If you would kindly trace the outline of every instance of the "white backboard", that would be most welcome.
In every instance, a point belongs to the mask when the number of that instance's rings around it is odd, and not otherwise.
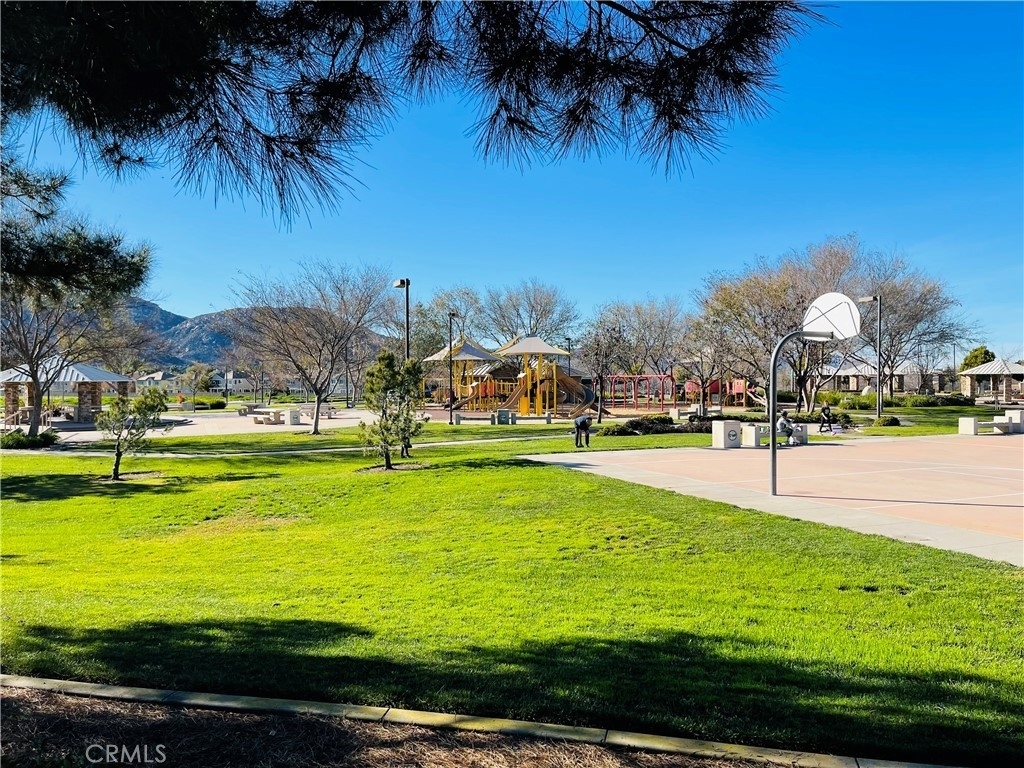
[[[859,309],[853,300],[841,293],[831,292],[816,298],[805,314],[802,328],[804,332],[819,333],[831,333],[836,340],[851,338],[859,334],[861,317]]]

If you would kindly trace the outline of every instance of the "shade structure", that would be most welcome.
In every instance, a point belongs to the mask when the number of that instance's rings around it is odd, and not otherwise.
[[[451,348],[454,352],[453,361],[466,361],[483,362],[494,361],[499,359],[472,340],[462,339],[454,343]],[[446,346],[434,354],[424,358],[424,362],[439,362],[447,360],[449,356],[449,347]]]
[[[63,359],[56,357],[51,357],[41,363],[40,368],[43,380],[48,380],[52,383],[70,383],[93,382],[110,383],[131,381],[129,377],[116,373],[85,363],[73,363],[67,364]],[[21,366],[16,366],[0,372],[0,382],[7,383],[28,383],[32,381],[25,368]],[[50,379],[50,373],[62,367],[64,369],[58,372],[54,378]]]
[[[1023,365],[1003,359],[999,359],[959,372],[960,376],[1017,376],[1024,375],[1024,365]]]
[[[498,354],[502,356],[531,355],[559,355],[566,356],[570,354],[567,350],[555,347],[549,344],[537,336],[527,336],[513,344],[499,350]]]
[[[499,360],[499,358],[472,342],[467,340],[462,345],[454,355],[452,360],[459,361],[465,361],[486,362]]]

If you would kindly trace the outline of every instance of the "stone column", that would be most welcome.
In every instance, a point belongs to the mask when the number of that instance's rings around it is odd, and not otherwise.
[[[100,408],[102,402],[101,393],[101,384],[97,382],[80,382],[78,385],[78,401],[80,420],[84,422],[93,422],[92,408]]]
[[[20,396],[21,386],[19,383],[11,382],[5,382],[3,388],[5,403],[5,415],[9,416],[13,413],[17,412],[18,408],[18,401]]]
[[[116,383],[116,389],[118,397],[127,397],[129,393],[129,386],[130,382],[126,381],[120,381]]]

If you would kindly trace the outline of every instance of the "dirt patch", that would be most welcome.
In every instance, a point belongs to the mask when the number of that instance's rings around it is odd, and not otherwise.
[[[356,722],[327,717],[244,714],[68,696],[41,691],[3,687],[2,696],[3,743],[0,749],[5,766],[88,765],[87,748],[94,760],[107,745],[132,750],[139,746],[139,764],[145,746],[151,764],[220,768],[286,766],[290,768],[596,768],[755,768],[753,762],[711,760],[620,750],[591,745],[488,734]]]

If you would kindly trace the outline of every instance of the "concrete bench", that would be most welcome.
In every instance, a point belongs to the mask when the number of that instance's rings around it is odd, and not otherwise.
[[[958,433],[964,435],[978,435],[981,428],[992,429],[991,434],[1009,434],[1015,431],[1015,424],[1007,415],[1002,416],[996,416],[993,421],[980,421],[975,417],[960,417],[958,424]]]
[[[253,416],[253,420],[254,424],[265,424],[264,417],[260,416]]]
[[[495,415],[482,414],[480,415],[470,415],[459,413],[455,413],[454,418],[454,424],[458,425],[465,421],[488,421],[491,425],[496,424],[496,419]]]
[[[515,419],[511,423],[517,423],[517,421],[543,421],[548,424],[552,424],[552,417],[550,412],[542,416],[526,416],[514,414]]]
[[[723,410],[719,407],[708,407],[702,408],[699,406],[695,405],[688,408],[676,408],[676,418],[681,419],[688,419],[693,416],[704,418],[714,416],[723,417]]]
[[[769,446],[768,442],[770,429],[768,424],[743,424],[741,440],[743,446],[759,448]],[[793,439],[800,445],[808,444],[807,424],[799,423],[793,425]],[[785,433],[774,431],[774,438],[785,437]]]
[[[1019,433],[1024,432],[1024,410],[1015,409],[1005,411],[1002,417],[996,416],[993,420],[1002,422],[1004,419],[1012,425],[1011,432]]]

